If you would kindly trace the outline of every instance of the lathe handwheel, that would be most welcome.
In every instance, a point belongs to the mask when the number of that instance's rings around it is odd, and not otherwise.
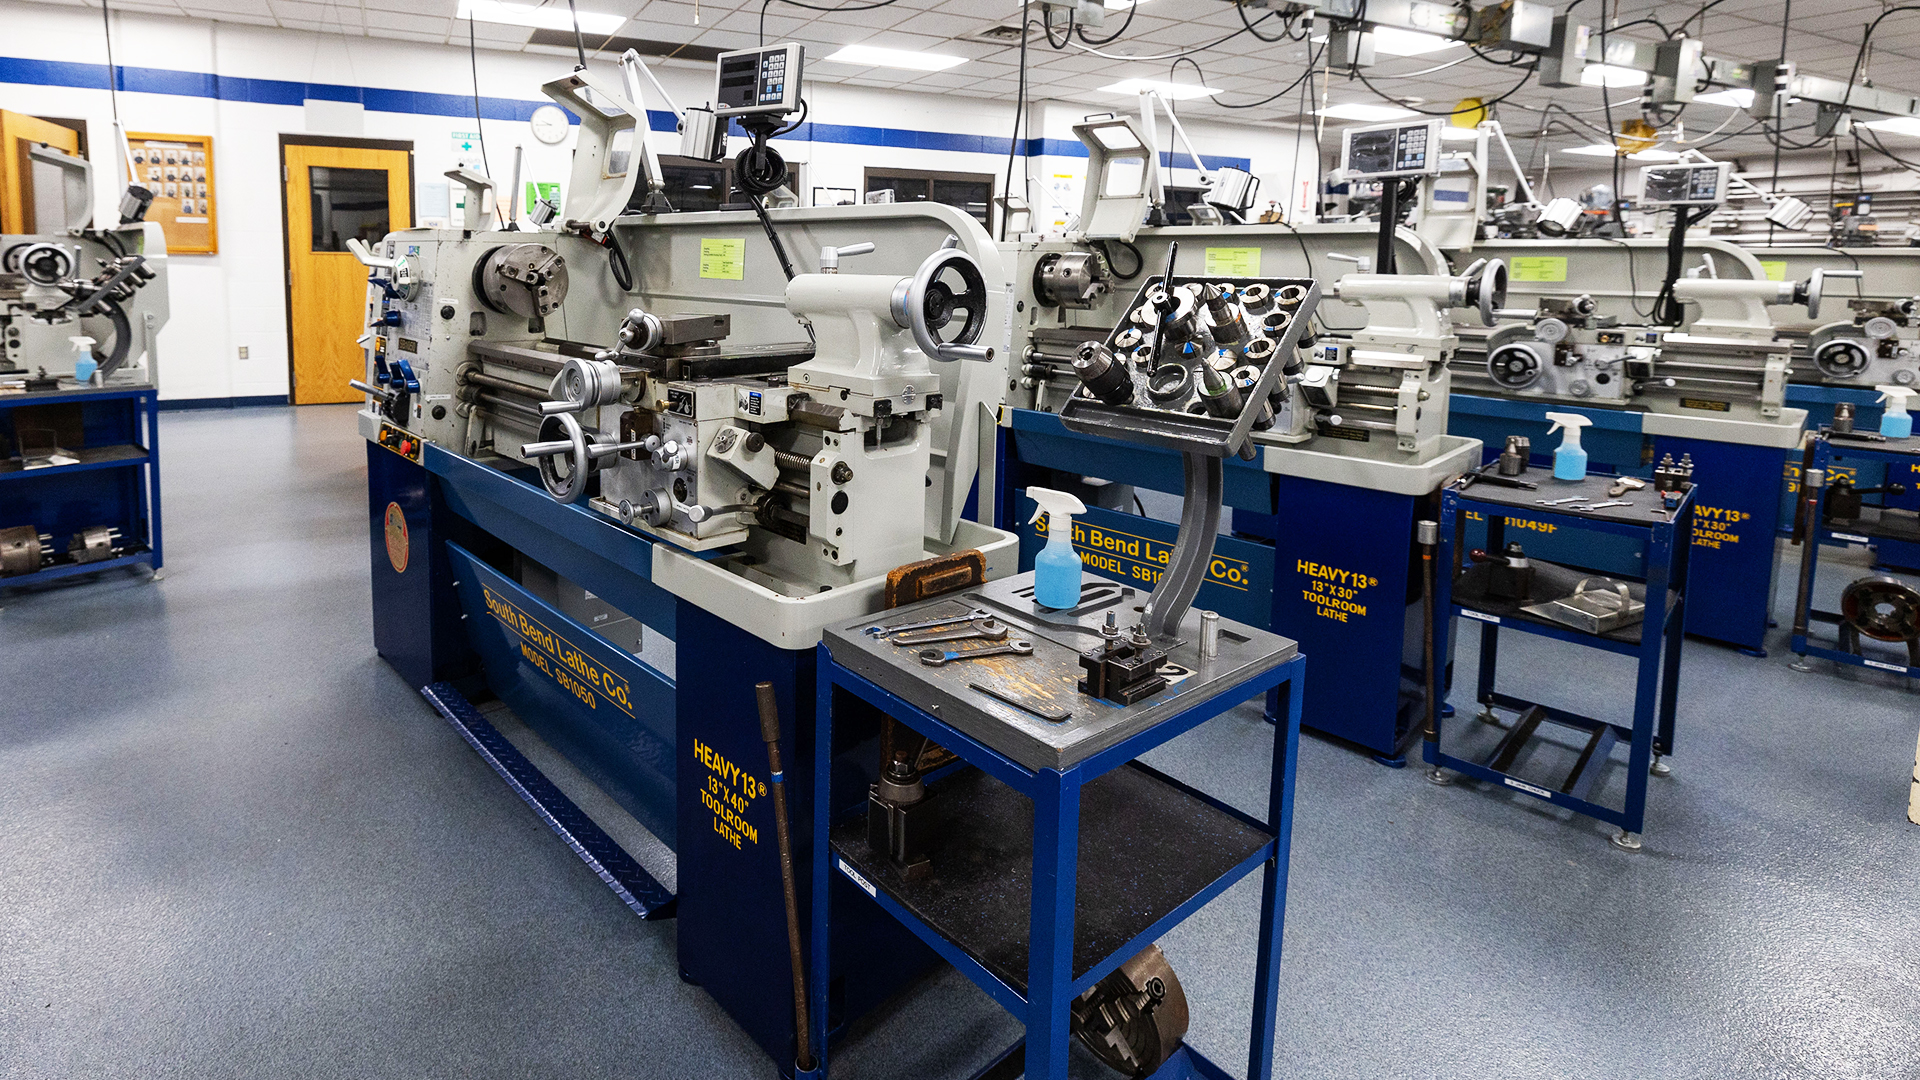
[[[1489,377],[1498,385],[1513,390],[1526,389],[1539,380],[1542,370],[1542,363],[1537,353],[1525,344],[1514,342],[1494,348],[1488,355],[1487,364]]]
[[[984,275],[976,261],[968,254],[955,248],[943,248],[931,255],[894,295],[893,314],[897,324],[911,330],[917,346],[931,359],[952,361],[962,359],[991,360],[994,350],[975,346],[985,327],[987,296]],[[965,318],[949,337],[942,334],[954,322],[955,312],[965,312]]]
[[[539,469],[543,485],[555,500],[564,503],[574,503],[584,494],[592,466],[584,431],[571,413],[561,413],[543,417],[536,441],[544,443],[565,441],[571,443],[570,449],[557,453],[542,455],[539,460]],[[566,466],[564,470],[559,466],[563,458]]]
[[[1870,363],[1870,357],[1866,349],[1856,342],[1842,339],[1827,342],[1814,351],[1814,361],[1817,368],[1830,378],[1853,378],[1864,372]]]

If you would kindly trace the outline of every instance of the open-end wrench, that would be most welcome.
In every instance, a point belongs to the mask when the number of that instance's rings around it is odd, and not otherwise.
[[[1574,496],[1552,500],[1536,500],[1537,504],[1549,506],[1556,506],[1569,503],[1586,501],[1586,496]]]
[[[991,612],[983,608],[975,608],[970,610],[944,618],[897,625],[875,625],[867,627],[864,632],[869,636],[882,637],[913,631],[945,626],[990,617]]]
[[[923,649],[919,654],[920,662],[927,666],[941,666],[959,660],[970,660],[1001,655],[1013,655],[1022,656],[1031,655],[1034,650],[1033,642],[1026,640],[1012,640],[997,645],[967,650],[950,650],[935,648]]]
[[[1620,501],[1616,500],[1594,504],[1570,507],[1570,509],[1582,512],[1591,512],[1606,508],[1628,506],[1633,504],[1628,501]]]
[[[892,635],[886,639],[896,646],[908,646],[960,640],[981,639],[992,641],[1006,640],[1008,633],[1007,625],[994,618],[981,618],[959,625]]]

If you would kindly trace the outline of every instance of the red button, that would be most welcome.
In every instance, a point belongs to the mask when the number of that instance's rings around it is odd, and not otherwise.
[[[399,450],[404,455],[411,455],[413,448],[412,442],[402,439],[399,444]]]

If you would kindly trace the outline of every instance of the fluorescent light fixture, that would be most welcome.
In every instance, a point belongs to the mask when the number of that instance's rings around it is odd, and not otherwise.
[[[1151,1],[1149,0],[1104,0],[1103,6],[1107,10],[1123,11],[1130,7],[1134,7]]]
[[[564,6],[536,7],[505,3],[494,0],[459,0],[458,18],[492,23],[558,30],[571,30],[575,24]],[[626,16],[580,11],[578,15],[579,27],[584,34],[612,34],[627,22]]]
[[[1383,122],[1420,115],[1415,111],[1388,105],[1365,103],[1345,103],[1331,106],[1317,112],[1317,115],[1335,119]]]
[[[1581,84],[1589,86],[1613,87],[1636,86],[1644,84],[1647,80],[1647,74],[1636,69],[1606,64],[1588,64],[1582,69]]]
[[[1193,83],[1173,83],[1137,78],[1129,78],[1100,88],[1095,92],[1129,96],[1136,96],[1143,91],[1154,91],[1167,100],[1184,100],[1209,96],[1219,93],[1216,89]]]
[[[1920,118],[1910,117],[1893,117],[1886,119],[1873,121],[1861,122],[1856,125],[1878,132],[1903,136],[1920,138]]]
[[[1376,53],[1397,56],[1412,56],[1428,54],[1462,46],[1465,42],[1426,33],[1376,25],[1369,31],[1373,36]]]
[[[864,45],[849,45],[822,59],[826,61],[860,66],[898,68],[922,71],[938,71],[945,70],[966,62],[966,57],[924,52],[916,50],[902,50]]]
[[[1632,160],[1653,163],[1660,163],[1676,161],[1682,156],[1677,152],[1657,149],[1648,149],[1625,155]],[[1568,148],[1559,151],[1564,154],[1600,157],[1612,157],[1617,152],[1612,144],[1591,144],[1584,146]]]
[[[1478,139],[1479,133],[1475,128],[1467,127],[1461,127],[1451,124],[1442,126],[1442,140],[1455,142],[1474,141]]]
[[[1731,88],[1697,95],[1693,102],[1744,109],[1751,107],[1755,99],[1754,90],[1747,88]]]

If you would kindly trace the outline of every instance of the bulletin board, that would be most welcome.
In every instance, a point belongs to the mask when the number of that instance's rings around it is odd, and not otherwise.
[[[127,137],[136,178],[155,195],[145,219],[161,224],[169,254],[217,253],[217,207],[212,140],[209,136],[129,132]]]

